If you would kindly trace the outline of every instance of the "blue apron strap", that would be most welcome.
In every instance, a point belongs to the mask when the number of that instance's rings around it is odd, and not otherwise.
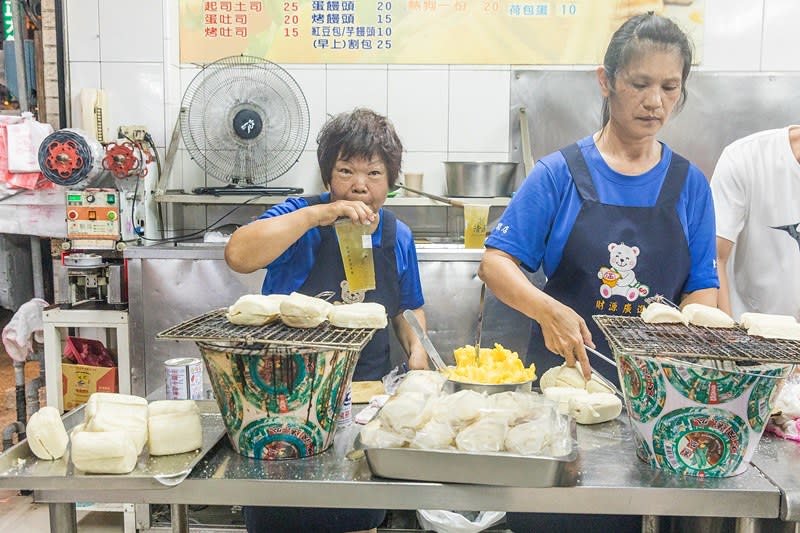
[[[689,161],[678,154],[673,152],[669,166],[656,203],[657,206],[666,206],[671,207],[675,206],[683,189],[690,165]]]
[[[583,200],[598,201],[598,196],[592,181],[592,177],[580,148],[576,142],[560,150],[565,159],[571,175],[579,193]]]

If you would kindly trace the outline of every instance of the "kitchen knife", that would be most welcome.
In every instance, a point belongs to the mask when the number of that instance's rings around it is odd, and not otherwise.
[[[417,337],[420,340],[437,370],[444,370],[448,367],[444,362],[428,336],[423,330],[421,325],[413,311],[408,309],[403,312],[403,317],[410,326]]]

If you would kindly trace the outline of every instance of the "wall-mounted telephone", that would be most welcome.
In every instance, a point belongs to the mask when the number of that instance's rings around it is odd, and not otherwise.
[[[80,93],[81,109],[81,129],[89,133],[102,143],[106,142],[107,136],[106,128],[107,118],[107,99],[105,91],[100,89],[83,88]]]

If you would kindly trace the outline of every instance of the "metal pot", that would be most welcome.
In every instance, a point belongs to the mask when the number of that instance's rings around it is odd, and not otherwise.
[[[495,197],[510,196],[513,188],[515,170],[518,163],[514,162],[479,162],[450,161],[444,162],[446,174],[446,187],[448,196],[461,197]]]

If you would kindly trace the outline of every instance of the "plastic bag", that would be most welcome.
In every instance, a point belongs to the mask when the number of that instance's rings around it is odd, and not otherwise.
[[[33,339],[42,344],[43,340],[43,322],[42,315],[43,309],[49,304],[44,300],[35,298],[22,305],[2,331],[2,341],[8,355],[17,362],[25,362],[29,354],[33,354]]]
[[[773,410],[776,414],[771,417],[765,430],[782,438],[795,441],[800,442],[800,382],[796,381],[796,376],[790,376],[785,382],[774,404]]]
[[[408,371],[407,363],[403,362],[402,364],[395,367],[387,374],[381,380],[384,386],[385,393],[389,395],[393,395],[405,377],[405,375]]]
[[[40,178],[44,180],[43,175],[39,172],[25,173],[9,173],[8,162],[7,125],[18,123],[21,119],[18,117],[1,117],[8,120],[0,120],[0,181],[8,183],[11,187],[19,187],[31,189],[36,188]]]
[[[203,242],[208,243],[226,243],[230,240],[231,234],[227,234],[219,231],[207,231],[203,236]]]
[[[781,411],[783,416],[796,419],[800,419],[800,382],[794,382],[787,379],[784,384],[774,403],[773,411]]]
[[[7,129],[8,168],[10,173],[35,173],[40,171],[38,160],[38,151],[43,139],[53,132],[52,125],[45,123],[41,123],[33,119],[33,115],[29,112],[22,112],[23,122],[15,124],[8,124]]]
[[[21,117],[11,116],[0,116],[0,181],[5,182],[7,181],[9,176],[8,167],[7,129],[8,124],[17,123],[21,121]]]
[[[99,340],[68,336],[63,353],[63,358],[70,362],[83,365],[101,367],[114,367],[115,363],[109,350]]]
[[[0,182],[6,182],[10,187],[30,189],[28,190],[54,188],[55,184],[45,178],[39,170],[38,164],[35,172],[9,172],[9,156],[7,138],[8,137],[7,126],[13,124],[18,124],[22,121],[21,117],[12,116],[8,117],[4,116],[0,118]]]
[[[501,521],[505,516],[506,512],[494,511],[481,511],[472,519],[458,512],[441,510],[417,510],[417,517],[422,527],[439,533],[477,533],[484,530]]]

